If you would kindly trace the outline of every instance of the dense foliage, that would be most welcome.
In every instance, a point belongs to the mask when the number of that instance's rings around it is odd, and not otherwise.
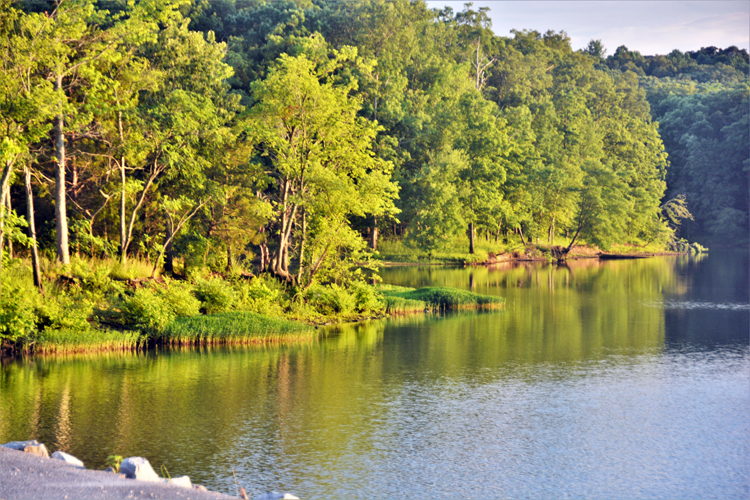
[[[567,250],[582,240],[605,249],[615,242],[643,243],[667,241],[686,218],[682,234],[733,244],[747,240],[748,188],[748,52],[732,48],[646,57],[620,46],[610,58],[599,41],[574,52],[565,33],[520,31],[509,38],[493,35],[486,8],[433,11],[420,0],[295,1],[229,0],[64,0],[0,0],[0,158],[0,250],[7,268],[9,256],[29,251],[37,285],[43,256],[69,266],[72,256],[146,260],[153,275],[204,268],[216,271],[240,268],[271,273],[304,294],[317,285],[348,285],[363,278],[350,264],[368,262],[382,233],[432,251],[465,234],[467,251],[474,253],[476,236],[562,244]],[[200,301],[210,303],[210,285],[204,287]]]

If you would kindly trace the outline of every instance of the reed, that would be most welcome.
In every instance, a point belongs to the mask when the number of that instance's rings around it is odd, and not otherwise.
[[[83,330],[68,328],[62,329],[46,329],[38,335],[34,343],[34,352],[40,354],[76,353],[136,349],[145,344],[146,338],[140,332],[128,331],[101,330],[92,328]]]
[[[155,338],[158,343],[174,345],[209,344],[239,344],[293,342],[310,340],[316,337],[316,333],[314,328],[304,324],[277,318],[273,318],[250,312],[228,312],[207,315],[179,318],[169,323]]]

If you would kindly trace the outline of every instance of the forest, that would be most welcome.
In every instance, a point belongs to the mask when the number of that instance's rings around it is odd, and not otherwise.
[[[77,259],[108,259],[122,271],[135,264],[148,276],[184,276],[191,270],[264,274],[304,292],[316,286],[343,285],[363,280],[360,266],[376,259],[379,239],[430,253],[460,243],[470,259],[479,242],[559,245],[563,253],[582,243],[606,250],[616,243],[665,246],[684,239],[722,247],[747,245],[750,196],[748,52],[732,47],[645,57],[621,45],[609,56],[600,41],[592,40],[584,50],[574,50],[565,32],[514,31],[510,38],[494,35],[487,8],[430,10],[423,1],[229,0],[0,0],[0,154],[3,163],[0,184],[0,277],[22,259],[30,263],[37,288],[48,273],[67,275]]]

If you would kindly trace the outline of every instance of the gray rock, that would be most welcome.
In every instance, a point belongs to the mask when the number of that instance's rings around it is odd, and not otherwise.
[[[182,476],[178,477],[172,478],[166,481],[170,485],[182,487],[187,488],[192,488],[192,484],[189,476]]]
[[[294,495],[290,493],[284,492],[283,493],[272,491],[257,496],[254,500],[299,500],[299,498]]]
[[[148,461],[148,460],[142,457],[129,457],[124,459],[120,465],[120,472],[124,474],[127,478],[151,482],[161,482],[162,480],[155,472]]]
[[[70,465],[78,467],[85,468],[84,463],[80,460],[73,456],[67,453],[60,451],[55,451],[51,456],[51,458],[61,460]]]
[[[14,441],[6,443],[1,445],[3,447],[12,449],[20,451],[23,451],[25,447],[30,446],[36,446],[40,444],[37,440],[30,440],[28,441]]]
[[[105,473],[106,472],[116,473],[117,471],[113,468],[110,466],[109,466],[105,469]]]

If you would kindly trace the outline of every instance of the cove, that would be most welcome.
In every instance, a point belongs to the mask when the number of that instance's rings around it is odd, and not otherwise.
[[[294,346],[153,350],[149,352],[5,360],[0,371],[0,442],[36,438],[54,449],[64,448],[93,468],[103,465],[108,454],[139,455],[217,491],[234,494],[234,476],[252,495],[272,489],[292,492],[301,498],[699,498],[739,498],[748,496],[750,440],[748,255],[738,251],[698,257],[660,257],[630,261],[571,261],[566,265],[511,265],[494,268],[407,267],[383,269],[384,283],[413,287],[449,286],[506,298],[505,308],[496,311],[419,314],[330,329],[316,342]]]

